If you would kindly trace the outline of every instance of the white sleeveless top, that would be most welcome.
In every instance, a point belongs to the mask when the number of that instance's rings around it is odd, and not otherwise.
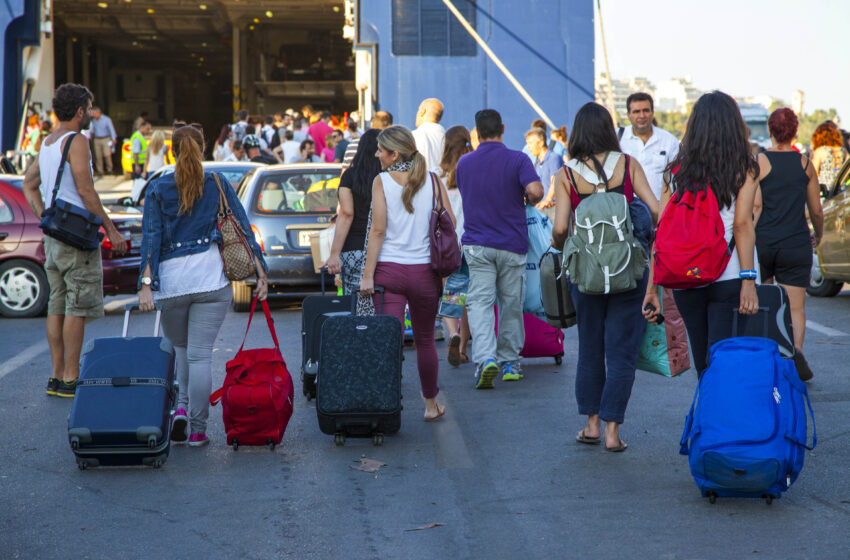
[[[409,214],[402,201],[403,187],[396,182],[387,171],[378,175],[381,179],[387,207],[387,225],[385,237],[379,257],[379,262],[390,262],[408,265],[430,263],[430,241],[429,232],[432,207],[433,188],[429,177],[413,198],[412,203],[414,210],[413,214]]]
[[[151,152],[148,154],[147,169],[150,174],[165,166],[165,158],[166,148],[165,147],[157,154]]]
[[[62,157],[63,145],[65,138],[74,132],[68,132],[50,145],[43,143],[38,157],[42,193],[45,209],[51,206],[52,194]],[[78,193],[77,188],[72,172],[70,163],[66,162],[56,200],[60,199],[85,209],[85,207]],[[89,174],[92,170],[90,160],[89,162]]]
[[[725,239],[727,243],[732,240],[733,233],[735,209],[736,198],[733,197],[729,207],[721,207],[719,212],[725,228]],[[740,263],[738,257],[737,243],[726,268],[722,274],[715,282],[735,279],[739,279],[740,267]],[[754,248],[754,267],[757,272],[756,284],[761,284],[759,261],[755,247]]]

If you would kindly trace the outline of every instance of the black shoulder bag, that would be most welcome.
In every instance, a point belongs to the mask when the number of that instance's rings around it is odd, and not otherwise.
[[[46,235],[81,250],[93,250],[98,248],[104,236],[99,230],[103,222],[101,218],[85,209],[61,199],[57,200],[58,193],[71,144],[77,133],[69,135],[64,147],[61,161],[52,194],[51,205],[42,212],[40,227]]]

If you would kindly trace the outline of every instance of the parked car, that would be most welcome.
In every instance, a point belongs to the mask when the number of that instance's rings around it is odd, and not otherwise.
[[[824,233],[822,241],[816,250],[808,292],[812,296],[830,297],[839,293],[845,282],[850,282],[850,221],[850,159],[843,164],[834,183],[830,186],[823,202],[824,222]]]
[[[0,180],[0,314],[10,317],[28,317],[37,316],[45,312],[49,294],[49,288],[43,266],[45,260],[44,247],[41,241],[43,236],[39,226],[39,220],[30,210],[20,186],[23,180],[22,176],[3,176]]]
[[[251,170],[242,181],[238,193],[269,267],[269,292],[296,295],[316,291],[321,285],[320,276],[315,273],[310,248],[310,234],[329,227],[337,206],[337,196],[341,164],[293,164],[264,166]],[[254,282],[250,280],[245,282],[233,282],[233,309],[239,311],[246,311],[250,305]]]
[[[205,172],[216,172],[224,175],[235,189],[239,186],[242,180],[247,173],[253,169],[265,165],[259,163],[249,162],[218,162],[208,161],[203,163],[203,168]],[[142,207],[143,201],[148,185],[156,179],[164,175],[173,174],[175,169],[174,165],[166,165],[150,175],[145,182],[142,188],[131,191],[131,195],[120,200],[119,204],[123,206]]]

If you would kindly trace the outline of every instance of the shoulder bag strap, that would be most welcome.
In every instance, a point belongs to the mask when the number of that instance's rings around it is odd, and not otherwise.
[[[64,171],[64,169],[72,142],[77,133],[70,133],[67,137],[62,153],[61,161],[59,166],[57,175],[52,193],[51,208],[55,205],[56,200]]]
[[[218,188],[220,196],[219,199],[219,216],[223,217],[223,216],[232,212],[227,202],[225,194],[221,185],[218,177],[216,173],[212,173],[212,176]]]
[[[433,190],[433,201],[432,210],[437,210],[437,204],[439,201],[439,209],[445,208],[442,198],[442,189],[438,185],[437,181],[436,174],[432,172],[429,172],[431,178]]]

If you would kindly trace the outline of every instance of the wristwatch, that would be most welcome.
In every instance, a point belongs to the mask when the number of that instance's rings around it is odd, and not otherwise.
[[[149,277],[142,277],[141,279],[141,283],[144,285],[150,286],[152,283],[152,279]]]

